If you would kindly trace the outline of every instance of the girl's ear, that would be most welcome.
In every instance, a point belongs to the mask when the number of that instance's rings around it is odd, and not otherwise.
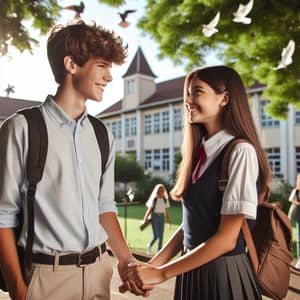
[[[222,95],[222,99],[220,105],[224,107],[225,106],[229,103],[229,96],[227,91],[225,91]]]
[[[73,74],[76,72],[76,65],[72,59],[71,56],[65,56],[64,59],[64,64],[65,68],[68,73]]]

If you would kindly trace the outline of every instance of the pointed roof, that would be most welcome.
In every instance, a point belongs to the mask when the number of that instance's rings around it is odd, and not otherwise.
[[[157,77],[152,71],[144,55],[140,46],[139,46],[135,55],[129,67],[124,75],[122,76],[123,78],[134,74],[141,74],[149,76],[156,78]]]

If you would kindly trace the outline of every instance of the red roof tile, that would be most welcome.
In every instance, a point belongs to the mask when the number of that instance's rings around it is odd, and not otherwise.
[[[114,104],[98,114],[98,116],[100,116],[106,114],[115,113],[113,112],[121,111],[122,107],[122,100],[124,99],[122,99],[120,100]]]
[[[141,74],[149,76],[156,78],[157,77],[152,71],[143,53],[141,48],[139,47],[129,67],[124,75],[122,76],[123,78],[132,75],[137,74]]]
[[[183,98],[183,92],[185,76],[183,76],[177,78],[162,82],[156,84],[156,92],[150,97],[143,102],[142,105],[146,104],[155,103],[162,101],[174,99],[179,98]]]
[[[1,97],[0,95],[0,118],[7,118],[13,114],[18,110],[29,107],[35,106],[41,104],[41,102],[37,101],[33,101],[20,99],[5,97]]]

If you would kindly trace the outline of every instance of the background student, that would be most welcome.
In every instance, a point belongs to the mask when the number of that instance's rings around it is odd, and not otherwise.
[[[168,209],[170,206],[168,196],[168,192],[163,184],[157,184],[154,188],[149,198],[146,203],[146,205],[148,208],[144,216],[144,223],[151,214],[152,237],[151,240],[147,246],[147,254],[150,255],[151,253],[151,248],[158,239],[158,252],[162,248],[165,220],[165,216],[166,218],[170,229],[171,228],[171,224]]]

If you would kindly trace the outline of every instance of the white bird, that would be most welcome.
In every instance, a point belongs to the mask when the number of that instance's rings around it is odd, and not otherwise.
[[[246,24],[250,24],[252,20],[251,18],[247,17],[245,17],[249,14],[253,7],[254,0],[250,0],[246,5],[240,4],[237,11],[232,14],[234,15],[233,22]]]
[[[279,66],[272,68],[276,70],[278,69],[285,68],[293,62],[292,60],[292,56],[295,50],[295,42],[292,40],[290,40],[286,48],[283,49],[281,55],[281,60],[278,65]]]
[[[203,34],[207,37],[210,37],[217,32],[218,32],[218,29],[214,27],[216,27],[219,21],[220,17],[220,12],[218,12],[214,18],[209,24],[202,25],[203,29],[202,30]]]

